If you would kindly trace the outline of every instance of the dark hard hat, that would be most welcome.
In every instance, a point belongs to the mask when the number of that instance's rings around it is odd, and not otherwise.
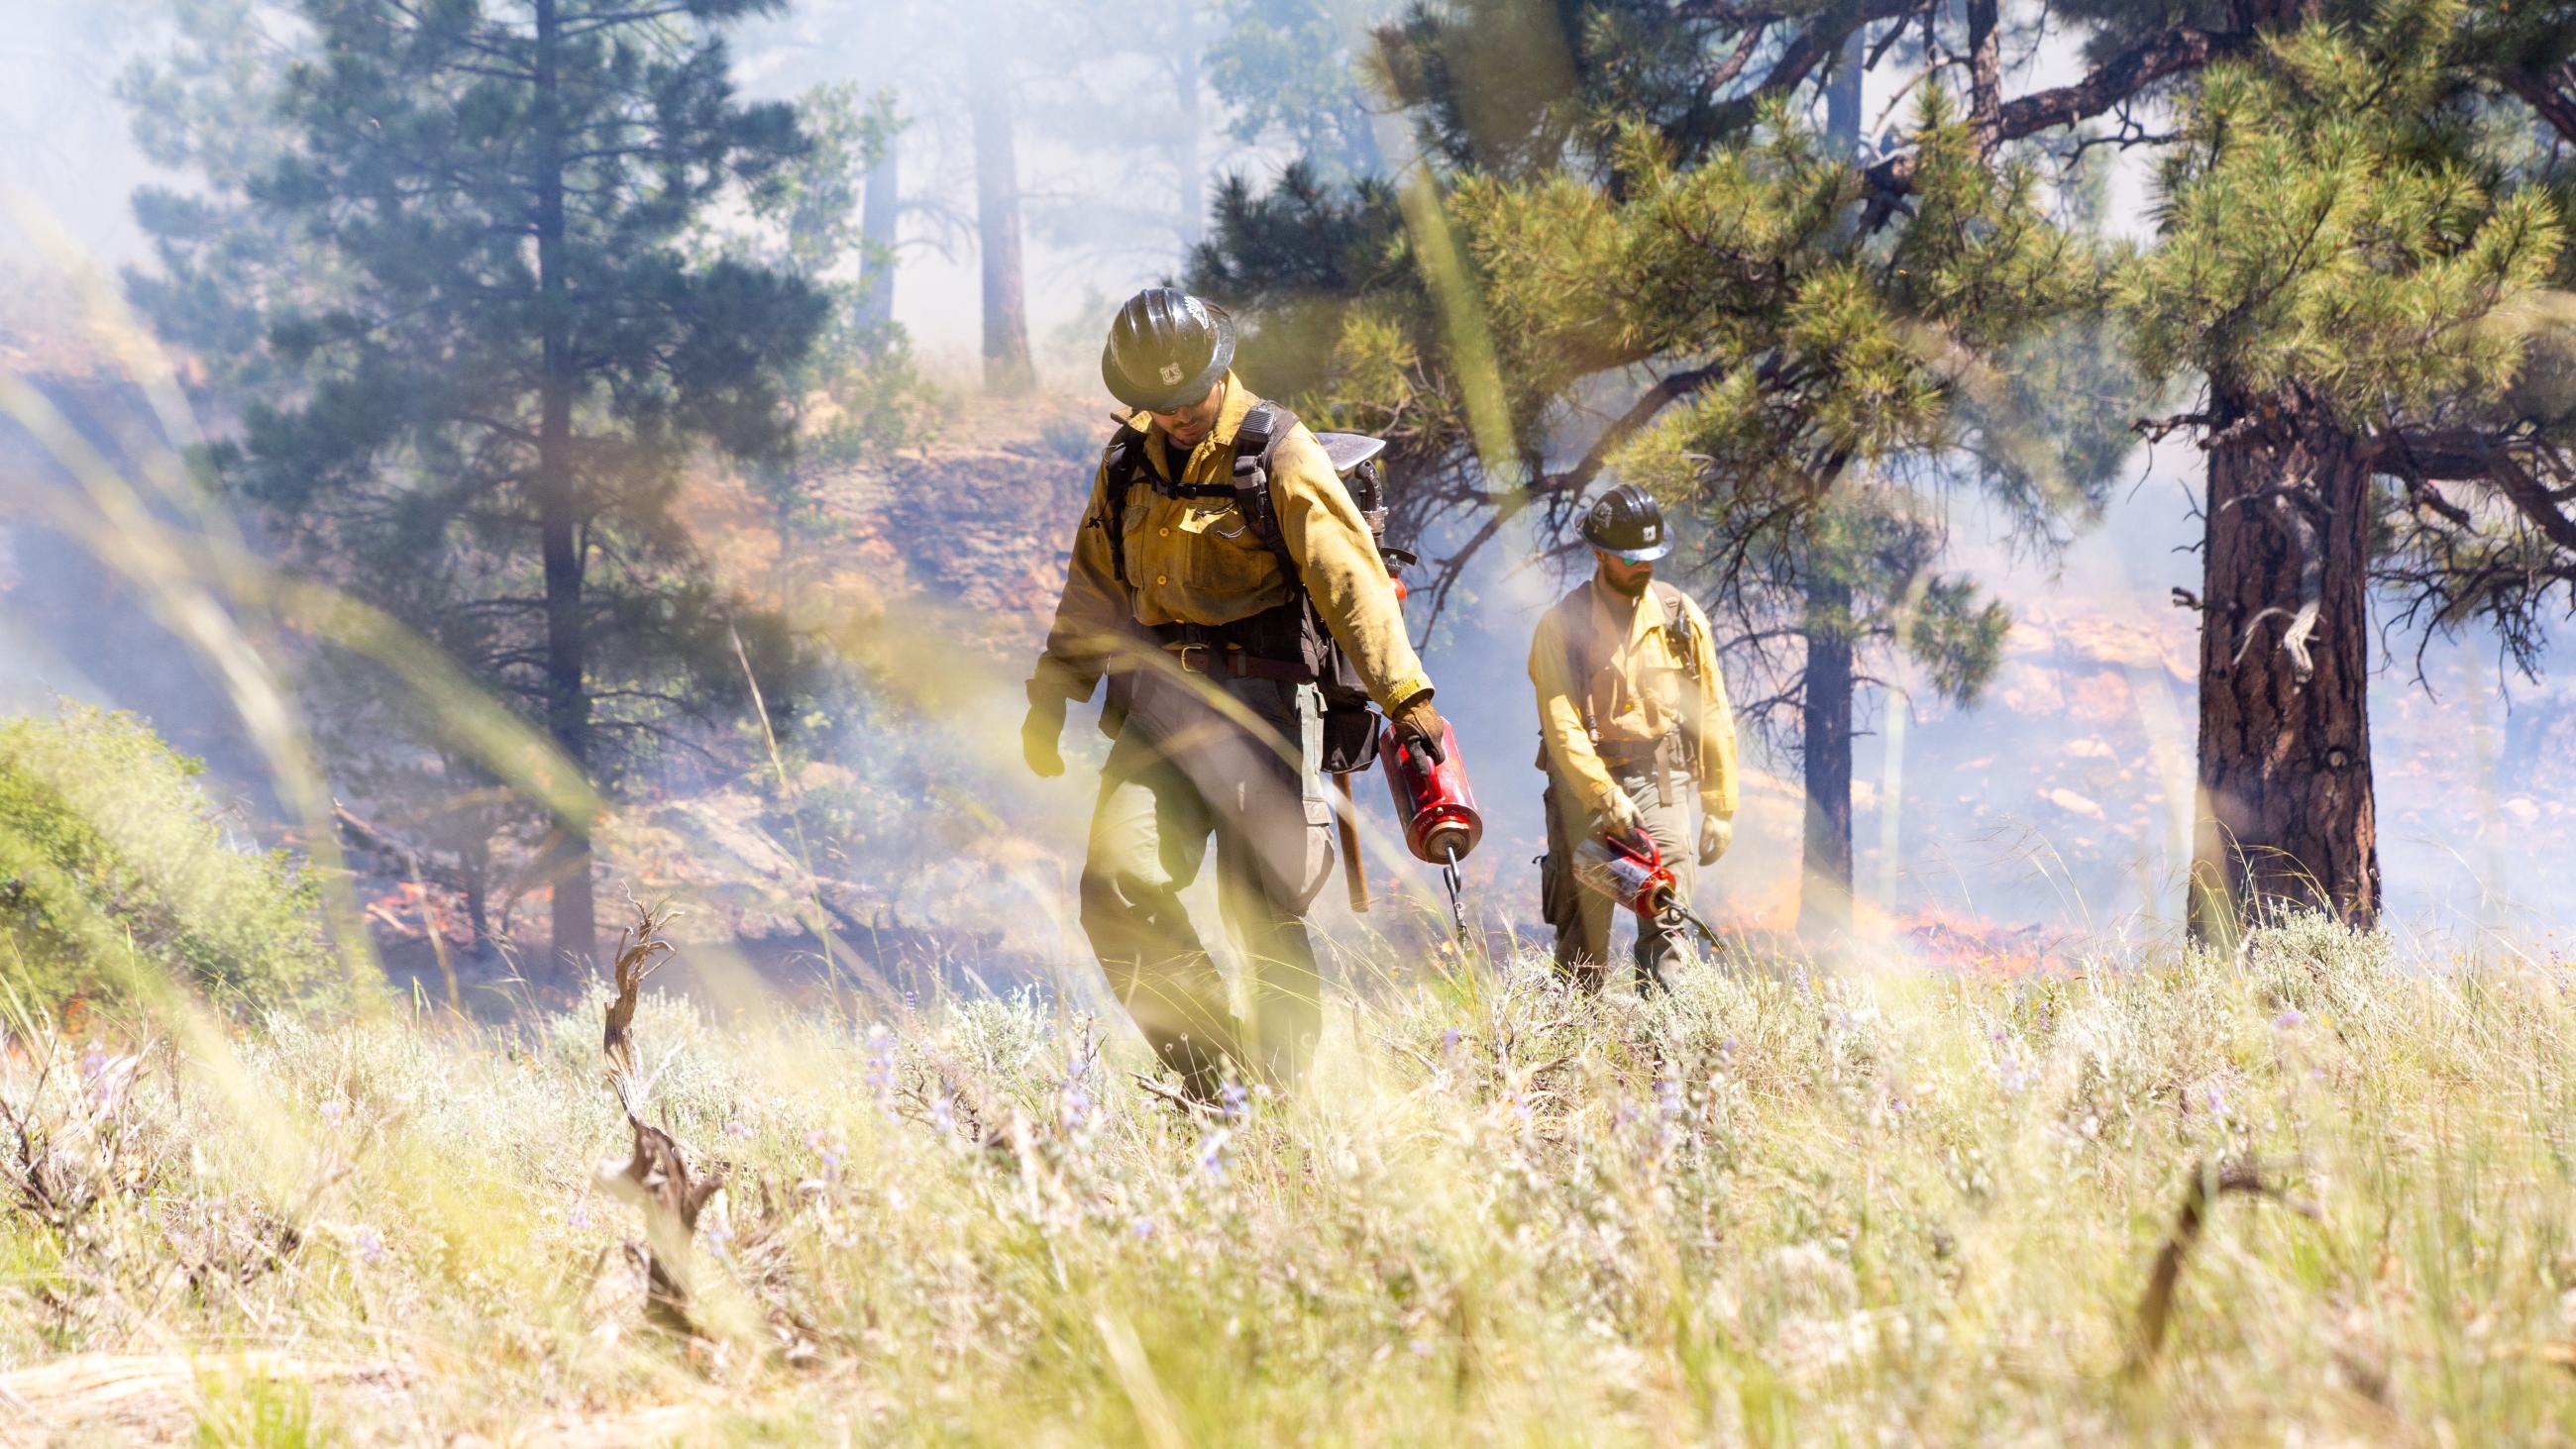
[[[1652,496],[1633,484],[1622,483],[1606,491],[1592,503],[1581,524],[1581,537],[1594,548],[1631,563],[1651,562],[1670,554],[1672,546],[1662,507]]]
[[[1139,292],[1122,306],[1110,329],[1100,363],[1106,388],[1126,406],[1148,411],[1173,412],[1200,402],[1228,369],[1235,353],[1235,328],[1231,317],[1221,308],[1173,288],[1156,287]]]

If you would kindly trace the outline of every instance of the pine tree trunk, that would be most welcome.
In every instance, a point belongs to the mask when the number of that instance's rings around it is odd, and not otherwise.
[[[872,328],[884,328],[892,322],[894,295],[894,261],[900,200],[899,154],[902,135],[887,136],[882,154],[870,167],[864,179],[861,212],[863,258],[861,270],[862,320]]]
[[[1846,583],[1818,578],[1809,582],[1807,651],[1801,702],[1803,738],[1801,756],[1805,798],[1802,881],[1798,929],[1802,935],[1822,939],[1849,928],[1853,887],[1853,644],[1849,631],[1853,603]],[[1845,157],[1856,152],[1860,129],[1862,36],[1856,32],[1825,84],[1828,145]]]
[[[1827,111],[1826,140],[1836,154],[1848,158],[1856,152],[1859,138],[1865,34],[1857,29],[1848,40],[1844,52],[1824,78],[1823,85]]]
[[[535,493],[539,511],[546,624],[545,673],[548,730],[557,745],[577,768],[588,770],[589,699],[587,695],[577,481],[572,459],[571,408],[575,385],[574,364],[563,321],[566,313],[565,124],[558,84],[561,39],[556,0],[536,0],[537,251],[543,337]],[[560,822],[553,869],[552,946],[557,964],[589,961],[597,948],[588,822]]]
[[[2206,520],[2200,674],[2198,812],[2188,912],[2193,938],[2223,944],[2282,907],[2306,907],[2364,925],[2375,921],[2380,901],[2367,701],[2367,527],[2370,478],[2351,437],[2302,394],[2249,399],[2214,388]]]
[[[1028,337],[1019,190],[1017,185],[1013,120],[1007,79],[990,76],[974,86],[970,106],[975,157],[982,278],[984,378],[988,390],[1001,395],[1022,395],[1035,384]]]
[[[1998,0],[1965,0],[1969,37],[1970,87],[1971,97],[1970,122],[1982,152],[1990,151],[1995,142],[1996,129],[2000,122],[2001,92]]]
[[[1853,646],[1847,630],[1851,603],[1846,586],[1819,582],[1809,588],[1810,619],[1802,695],[1802,761],[1805,795],[1804,857],[1798,928],[1802,935],[1822,940],[1846,930],[1850,923],[1853,876]]]

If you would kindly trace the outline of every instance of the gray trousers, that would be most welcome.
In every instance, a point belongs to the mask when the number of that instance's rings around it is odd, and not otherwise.
[[[1304,916],[1330,872],[1332,815],[1320,775],[1322,705],[1317,687],[1266,680],[1173,676],[1158,670],[1138,674],[1100,782],[1080,892],[1081,922],[1111,986],[1158,1054],[1202,1100],[1214,1100],[1228,1074],[1284,1086],[1303,1073],[1321,1030],[1321,982]],[[1238,1020],[1223,977],[1180,898],[1202,869],[1211,840],[1215,848],[1220,914],[1251,975],[1251,1013]]]
[[[1544,795],[1548,850],[1542,867],[1542,906],[1545,919],[1555,931],[1555,960],[1558,970],[1589,991],[1601,989],[1606,975],[1610,937],[1616,916],[1635,913],[1576,882],[1569,866],[1572,846],[1600,831],[1601,819],[1552,780]],[[1697,784],[1676,770],[1668,788],[1658,787],[1659,768],[1650,762],[1634,766],[1612,766],[1612,778],[1627,795],[1677,883],[1677,895],[1685,907],[1693,903],[1696,884],[1696,836],[1690,819]],[[1631,954],[1642,982],[1651,969],[1672,980],[1683,960],[1683,935],[1643,919]]]

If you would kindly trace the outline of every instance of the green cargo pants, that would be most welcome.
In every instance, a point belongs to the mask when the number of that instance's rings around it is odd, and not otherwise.
[[[1610,936],[1616,915],[1634,913],[1576,882],[1568,865],[1572,845],[1598,832],[1601,823],[1591,810],[1573,801],[1561,785],[1551,781],[1544,794],[1547,840],[1541,882],[1543,916],[1556,933],[1555,959],[1558,970],[1587,990],[1599,990],[1605,979]],[[1680,902],[1687,907],[1694,899],[1697,865],[1691,806],[1697,787],[1679,771],[1667,786],[1658,784],[1658,767],[1649,763],[1634,767],[1612,766],[1611,776],[1635,806],[1639,818],[1675,878]],[[1676,980],[1686,946],[1681,933],[1642,919],[1632,954],[1641,983],[1650,970]]]
[[[1194,1095],[1213,1102],[1228,1074],[1283,1087],[1303,1073],[1321,1030],[1321,983],[1304,916],[1331,869],[1331,808],[1320,777],[1322,699],[1316,685],[1139,672],[1101,779],[1080,892],[1082,924],[1111,986],[1150,1043]],[[1214,839],[1221,917],[1252,978],[1250,1019],[1237,1020],[1224,979],[1180,898],[1197,876]]]

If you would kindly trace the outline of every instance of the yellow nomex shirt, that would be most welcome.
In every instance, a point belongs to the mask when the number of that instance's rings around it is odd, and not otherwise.
[[[1633,599],[1605,586],[1597,577],[1576,588],[1541,618],[1533,642],[1528,669],[1537,693],[1542,740],[1551,773],[1594,815],[1608,815],[1616,787],[1602,752],[1631,756],[1645,752],[1678,727],[1686,748],[1682,762],[1693,770],[1707,815],[1729,819],[1738,807],[1736,731],[1707,618],[1687,596],[1670,590],[1688,627],[1686,650],[1676,651],[1660,585]]]
[[[1107,476],[1103,463],[1076,535],[1064,591],[1037,670],[1036,685],[1087,700],[1115,650],[1134,647],[1134,625],[1231,624],[1288,602],[1292,588],[1277,556],[1249,524],[1232,498],[1167,498],[1141,477],[1128,489],[1121,518],[1107,520]],[[1374,701],[1389,711],[1432,686],[1407,635],[1387,570],[1364,518],[1312,432],[1301,423],[1289,427],[1273,448],[1270,484],[1273,510],[1290,556],[1323,621],[1357,668]],[[1232,477],[1234,442],[1244,416],[1261,400],[1228,372],[1222,409],[1212,431],[1181,461],[1180,484],[1223,485]],[[1165,435],[1140,412],[1127,425],[1147,435],[1145,464],[1170,479],[1172,464]],[[1106,528],[1119,527],[1132,598],[1116,579]]]

